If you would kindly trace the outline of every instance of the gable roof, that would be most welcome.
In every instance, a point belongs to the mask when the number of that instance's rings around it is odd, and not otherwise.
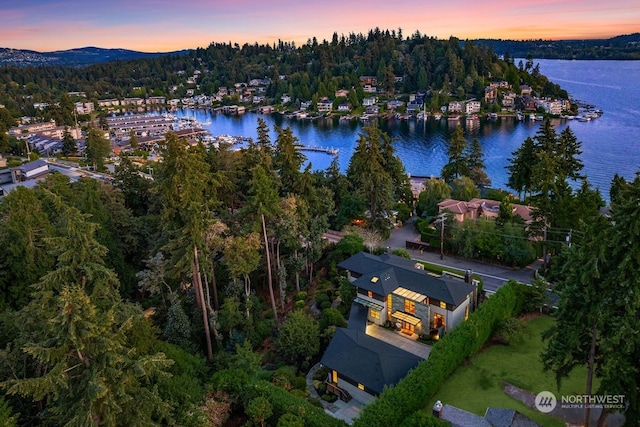
[[[47,162],[45,160],[41,159],[37,159],[37,160],[29,162],[15,168],[20,170],[24,173],[30,172],[44,166],[47,166]]]
[[[393,255],[386,254],[379,256],[361,252],[338,264],[338,266],[360,276],[351,284],[361,289],[381,295],[388,295],[400,287],[422,294],[434,299],[456,306],[463,302],[476,288],[464,282],[440,277],[435,277],[423,270],[415,268],[415,261]]]
[[[330,369],[335,370],[342,376],[359,383],[378,394],[382,393],[384,386],[394,385],[405,377],[407,373],[421,362],[421,358],[387,343],[367,335],[364,331],[354,329],[338,328],[321,360],[321,364]]]

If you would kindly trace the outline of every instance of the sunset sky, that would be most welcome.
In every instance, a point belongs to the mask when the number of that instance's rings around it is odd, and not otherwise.
[[[330,40],[333,34],[365,33],[375,27],[391,30],[401,28],[405,37],[419,30],[422,34],[443,39],[452,36],[460,38],[545,39],[573,39],[606,38],[640,31],[640,0],[450,0],[444,1],[422,0],[374,0],[362,1],[340,0],[303,1],[277,0],[179,0],[3,0],[0,4],[0,47],[50,51],[89,46],[157,52],[206,47],[212,42],[253,43],[272,43],[281,40],[302,44],[315,35],[320,43],[324,39]]]

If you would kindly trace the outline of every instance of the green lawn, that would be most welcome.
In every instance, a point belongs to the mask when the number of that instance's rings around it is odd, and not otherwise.
[[[541,338],[541,333],[552,325],[554,320],[547,316],[533,319],[527,323],[527,335],[520,343],[508,345],[494,345],[473,358],[469,365],[460,367],[446,382],[430,402],[426,409],[430,411],[436,400],[440,400],[445,404],[449,404],[482,416],[488,407],[493,407],[514,409],[527,416],[544,426],[565,426],[564,421],[547,416],[527,406],[505,394],[502,383],[506,381],[520,388],[536,394],[544,390],[552,391],[558,396],[564,394],[584,394],[586,379],[586,369],[576,369],[570,378],[562,382],[562,388],[558,390],[554,375],[543,371],[540,355],[545,346]],[[595,389],[599,384],[594,384]]]

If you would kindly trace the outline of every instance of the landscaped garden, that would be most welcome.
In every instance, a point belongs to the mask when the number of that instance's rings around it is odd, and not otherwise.
[[[472,358],[467,365],[459,367],[453,375],[448,378],[430,403],[429,411],[437,399],[445,403],[482,416],[488,407],[514,409],[545,426],[565,426],[563,421],[543,414],[506,394],[504,390],[504,382],[508,383],[520,389],[536,394],[546,389],[558,395],[577,394],[584,394],[586,382],[586,368],[577,368],[570,377],[562,382],[560,390],[558,390],[554,374],[550,372],[544,372],[540,355],[545,346],[540,335],[554,323],[553,317],[542,316],[526,321],[525,331],[521,338],[514,340],[508,345],[497,344],[491,345]],[[599,385],[594,384],[594,390]]]

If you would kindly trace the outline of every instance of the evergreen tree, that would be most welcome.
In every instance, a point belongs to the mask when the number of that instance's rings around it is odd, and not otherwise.
[[[370,226],[374,226],[379,221],[389,217],[391,207],[394,201],[393,197],[392,178],[384,167],[385,161],[381,152],[381,140],[384,134],[375,126],[364,127],[364,133],[360,134],[356,148],[351,158],[347,171],[347,178],[351,185],[352,192],[367,206]]]
[[[568,179],[574,181],[584,178],[580,173],[584,166],[579,157],[582,153],[581,148],[581,142],[577,140],[577,139],[570,127],[566,127],[560,134],[558,138],[558,148],[557,156],[559,160],[558,170],[559,180],[564,180]]]
[[[171,363],[162,353],[148,354],[133,342],[139,330],[148,326],[139,307],[122,301],[118,293],[118,281],[115,273],[104,265],[106,248],[98,244],[94,237],[97,227],[76,209],[61,205],[61,200],[52,199],[60,205],[61,213],[58,236],[47,240],[57,262],[56,267],[37,283],[30,303],[16,314],[16,324],[23,325],[15,342],[34,368],[23,377],[5,381],[2,385],[9,394],[28,396],[47,407],[50,422],[72,426],[158,425],[169,416],[170,406],[160,398],[155,387],[156,380],[164,375]]]
[[[513,157],[509,159],[511,165],[506,167],[509,171],[508,182],[509,187],[517,191],[519,196],[521,200],[523,192],[526,198],[527,193],[532,190],[533,186],[532,168],[537,159],[536,155],[535,142],[531,137],[527,137],[520,148],[512,153]]]
[[[441,174],[447,183],[452,181],[452,180],[461,176],[469,176],[468,162],[466,158],[466,150],[467,144],[462,127],[458,125],[448,141],[447,154],[449,159],[447,164],[443,168]]]
[[[69,131],[68,127],[65,127],[63,135],[61,153],[62,151],[63,156],[68,156],[77,152],[77,144],[75,140]]]
[[[104,132],[91,126],[87,132],[86,140],[85,153],[88,162],[92,163],[94,171],[102,170],[104,166],[104,161],[111,151],[110,141],[104,136]]]
[[[474,138],[466,156],[468,164],[469,176],[476,186],[481,187],[485,187],[491,185],[491,181],[485,171],[486,168],[484,159],[485,157],[480,144],[477,138]]]
[[[277,186],[274,184],[275,180],[259,165],[251,170],[252,177],[249,183],[249,193],[242,213],[249,219],[248,223],[252,225],[251,230],[255,232],[261,229],[264,240],[265,255],[267,266],[268,284],[273,311],[275,319],[277,319],[277,311],[273,289],[272,276],[271,254],[267,230],[266,221],[276,216],[279,211],[278,205],[279,201]]]
[[[216,191],[218,186],[209,172],[209,166],[205,161],[205,150],[203,146],[190,147],[186,140],[178,138],[174,133],[168,133],[162,150],[164,162],[159,165],[156,183],[158,192],[162,201],[161,218],[163,222],[163,228],[169,238],[163,249],[171,254],[171,272],[175,278],[182,280],[190,277],[194,286],[197,307],[201,311],[209,360],[213,357],[208,316],[202,280],[199,255],[205,246],[205,235],[209,225],[213,219],[213,211],[219,204]]]
[[[293,136],[291,128],[283,128],[276,126],[277,135],[274,157],[274,166],[281,180],[281,187],[280,192],[283,196],[291,193],[300,194],[300,170],[306,158],[297,148],[299,146],[298,139]]]
[[[380,150],[383,161],[383,166],[390,176],[392,182],[393,200],[399,202],[411,203],[413,199],[409,177],[401,160],[395,153],[395,149],[393,146],[392,140],[386,133],[379,131],[379,135],[372,135],[373,138],[377,138],[380,142]]]
[[[54,258],[49,254],[45,239],[52,236],[54,232],[54,227],[43,205],[42,197],[35,190],[20,186],[4,197],[0,206],[0,245],[4,248],[0,253],[0,306],[11,306],[18,309],[23,306],[29,301],[30,286],[46,273],[53,267]]]

